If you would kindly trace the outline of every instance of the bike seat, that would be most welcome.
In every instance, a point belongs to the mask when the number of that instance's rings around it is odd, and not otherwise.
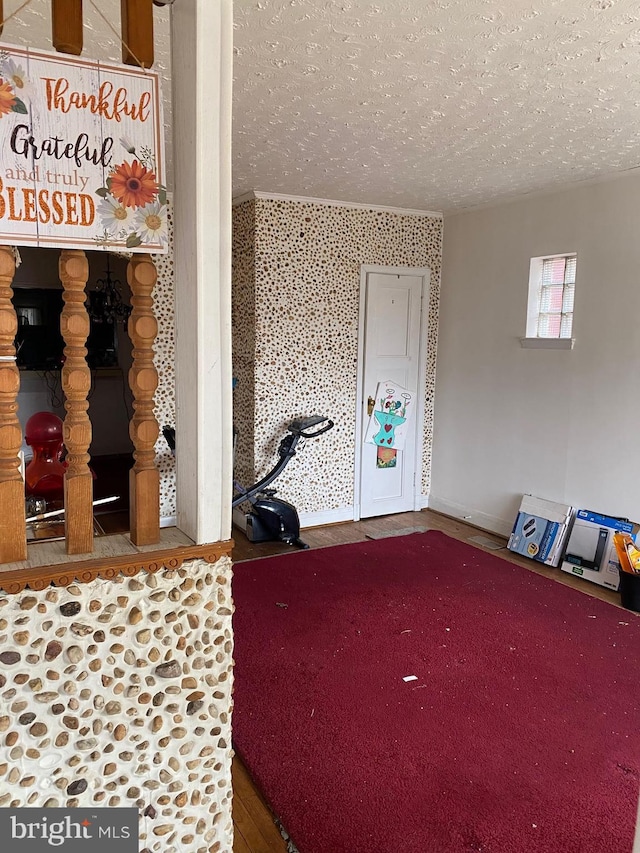
[[[309,438],[317,436],[331,428],[334,424],[330,419],[324,416],[311,416],[306,418],[295,419],[288,425],[287,429],[291,434]],[[324,424],[322,428],[312,432],[308,432],[314,427],[321,425]]]

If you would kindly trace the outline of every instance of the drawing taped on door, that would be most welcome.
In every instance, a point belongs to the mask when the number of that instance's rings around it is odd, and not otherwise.
[[[421,470],[421,431],[424,401],[421,389],[424,383],[423,358],[421,347],[421,334],[423,322],[422,302],[428,292],[429,271],[424,269],[363,267],[361,279],[361,305],[359,378],[360,408],[358,419],[356,458],[356,517],[368,517],[419,509]],[[381,431],[390,433],[394,427],[402,427],[402,446],[384,448],[382,441],[370,442],[371,430],[366,431],[373,415]],[[410,418],[405,417],[411,405],[415,406]]]
[[[367,411],[370,415],[365,437],[366,442],[372,443],[385,450],[394,451],[393,458],[395,462],[397,450],[404,450],[408,427],[414,414],[416,393],[405,388],[388,379],[378,383],[374,401],[368,397]],[[382,455],[378,453],[378,461]]]

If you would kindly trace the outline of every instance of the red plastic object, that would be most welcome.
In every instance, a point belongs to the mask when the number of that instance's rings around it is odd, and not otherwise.
[[[41,497],[49,501],[62,501],[64,496],[64,482],[65,466],[61,459],[63,448],[63,423],[59,417],[49,412],[39,412],[29,417],[25,429],[25,441],[33,450],[34,456],[25,469],[25,487],[27,496]]]

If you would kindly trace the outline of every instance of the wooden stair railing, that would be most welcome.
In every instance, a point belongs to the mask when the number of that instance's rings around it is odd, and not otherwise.
[[[59,267],[63,290],[64,307],[61,314],[60,327],[65,344],[65,360],[62,370],[62,387],[65,394],[65,408],[67,413],[63,425],[63,439],[67,451],[64,489],[66,550],[68,554],[80,554],[92,552],[93,547],[93,479],[88,463],[92,431],[88,411],[88,395],[91,385],[91,373],[86,361],[87,350],[85,346],[90,327],[89,319],[85,305],[85,289],[88,277],[88,262],[83,250],[63,250],[60,256]]]
[[[128,324],[134,349],[129,379],[134,398],[134,414],[130,427],[135,463],[130,474],[130,533],[134,544],[156,544],[159,540],[159,473],[155,465],[155,445],[159,432],[153,409],[153,401],[158,379],[153,360],[153,343],[158,332],[151,295],[157,276],[155,266],[150,260],[134,257],[128,267],[128,277],[131,288],[133,310]],[[77,264],[84,252],[63,252],[66,280],[65,289],[66,333],[62,333],[68,346],[67,359],[63,373],[63,388],[67,396],[65,430],[69,467],[65,485],[67,553],[81,553],[92,548],[93,536],[91,475],[88,466],[88,449],[91,439],[91,426],[87,413],[86,395],[90,386],[90,372],[86,364],[84,346],[89,328],[86,310],[79,305],[80,287],[83,293],[86,277]],[[153,18],[153,0],[121,0],[122,41],[123,63],[148,68],[154,63]],[[82,0],[52,0],[53,45],[58,51],[79,55],[82,51]]]
[[[81,55],[83,48],[83,27],[82,0],[52,0],[52,42],[56,51],[73,55]]]
[[[122,60],[124,64],[150,68],[154,62],[153,11],[153,0],[121,0],[122,44]],[[83,48],[83,17],[82,0],[52,0],[52,42],[56,51],[73,55],[81,55]],[[0,21],[3,18],[0,0]]]
[[[12,248],[0,245],[0,563],[25,560],[27,556],[24,485],[20,471],[19,453],[22,442],[22,433],[17,414],[18,407],[17,400],[20,384],[20,375],[16,364],[14,342],[17,331],[17,317],[12,301],[12,282],[15,272],[15,258]]]
[[[61,331],[65,344],[65,362],[61,373],[66,413],[63,429],[68,465],[64,485],[66,551],[70,554],[90,553],[93,548],[93,488],[88,451],[91,441],[91,424],[88,414],[88,394],[92,377],[86,360],[89,320],[85,306],[85,289],[88,276],[88,264],[84,251],[62,250],[59,264],[60,276],[63,286],[64,307],[61,316]],[[155,266],[149,258],[133,256],[128,268],[133,310],[128,323],[134,348],[129,380],[134,396],[134,415],[130,424],[135,463],[130,474],[130,524],[132,542],[139,545],[159,543],[159,473],[155,465],[155,444],[160,431],[154,414],[154,396],[159,379],[153,361],[153,345],[158,331],[151,296],[157,277]],[[0,563],[17,562],[27,559],[24,484],[20,471],[19,452],[23,435],[17,415],[20,377],[15,361],[16,314],[11,300],[15,261],[12,247],[0,246]],[[147,68],[153,66],[153,0],[121,0],[123,63]],[[58,52],[79,56],[83,49],[83,19],[82,0],[52,0],[52,44]],[[0,22],[3,18],[3,4],[0,0]]]
[[[145,68],[150,68],[154,62],[153,13],[153,5],[152,0],[121,0],[122,40],[122,60],[124,64],[139,66]]]
[[[128,321],[129,335],[133,345],[133,362],[129,374],[129,383],[132,391],[134,415],[130,423],[130,434],[134,447],[134,465],[130,472],[130,538],[135,545],[146,545],[158,543],[160,538],[159,515],[159,472],[155,463],[155,446],[159,433],[159,428],[154,412],[154,396],[159,381],[153,358],[153,344],[157,335],[158,327],[153,308],[152,292],[157,280],[157,270],[150,257],[133,255],[127,267],[127,278],[131,292],[132,312]]]

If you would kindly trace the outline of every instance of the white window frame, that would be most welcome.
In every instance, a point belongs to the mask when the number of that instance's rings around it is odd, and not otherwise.
[[[538,336],[538,326],[542,280],[543,261],[559,258],[577,258],[577,252],[568,251],[531,258],[530,265],[526,325],[526,336],[520,339],[521,346],[525,348],[558,349],[573,349],[575,337],[559,337],[555,338]]]

